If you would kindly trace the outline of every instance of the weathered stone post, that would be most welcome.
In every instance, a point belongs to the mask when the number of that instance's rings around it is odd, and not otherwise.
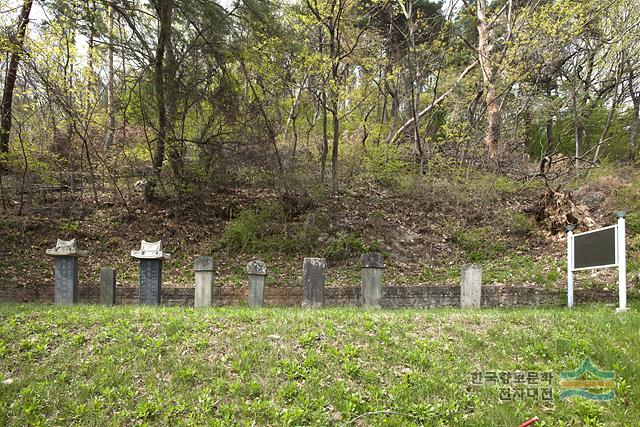
[[[462,308],[479,308],[481,305],[481,294],[482,272],[482,267],[477,264],[469,264],[463,266],[461,270],[461,279],[460,304]]]
[[[264,305],[264,289],[267,272],[266,264],[264,262],[257,260],[253,260],[247,264],[247,272],[249,277],[248,300],[248,305],[251,307],[260,307]]]
[[[384,269],[384,259],[381,253],[372,252],[361,254],[361,275],[362,279],[361,290],[361,302],[363,307],[374,308],[378,308],[381,306],[382,292],[382,276]]]
[[[116,271],[111,268],[102,268],[100,274],[100,303],[104,305],[115,305],[116,297]]]
[[[141,250],[131,250],[131,256],[140,260],[140,279],[139,304],[144,305],[159,305],[161,300],[162,264],[164,259],[169,258],[170,254],[162,252],[162,242],[148,242],[141,240]]]
[[[194,307],[211,307],[213,304],[213,289],[215,265],[212,257],[206,256],[197,256],[194,263],[195,281],[195,290]]]
[[[87,256],[87,252],[78,250],[76,246],[76,240],[65,241],[58,238],[55,248],[45,250],[46,254],[55,257],[55,280],[54,303],[62,305],[72,305],[77,303],[78,295],[78,281],[77,258]]]
[[[324,258],[305,258],[303,264],[302,303],[302,307],[317,308],[324,306],[324,290],[325,278],[326,262]]]

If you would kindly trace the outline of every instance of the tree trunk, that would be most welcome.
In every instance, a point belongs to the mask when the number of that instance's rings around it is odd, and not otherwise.
[[[424,155],[422,147],[422,142],[420,136],[420,130],[418,113],[419,103],[419,94],[418,69],[415,38],[415,26],[416,28],[415,16],[413,13],[413,2],[410,0],[405,3],[401,3],[402,10],[406,21],[409,43],[409,50],[407,55],[409,72],[410,76],[409,87],[411,97],[410,102],[410,109],[413,120],[413,133],[414,153],[420,163],[421,169],[421,174],[423,171]]]
[[[630,130],[630,137],[629,150],[628,157],[631,162],[635,160],[638,148],[638,131],[640,115],[640,103],[636,102],[634,105],[632,117],[632,122]]]
[[[554,126],[553,119],[550,115],[546,121],[545,128],[546,126],[546,152],[550,154],[553,153],[554,148],[553,127]]]
[[[75,58],[72,47],[76,42],[76,35],[75,28],[71,28],[65,36],[66,61],[63,68],[64,78],[67,92],[66,101],[69,109],[72,110],[75,108],[76,97],[74,95],[74,86],[75,82],[74,78]],[[76,180],[77,161],[73,144],[73,127],[74,121],[69,111],[65,113],[67,121],[65,139],[65,145],[64,149],[68,151],[69,167],[71,172],[70,183],[71,191],[74,192],[79,188],[82,192],[83,187],[82,174],[82,167],[83,155],[81,149],[79,158],[80,162],[80,173],[79,184]]]
[[[486,88],[485,104],[487,117],[487,125],[485,141],[489,158],[493,163],[497,163],[498,149],[501,127],[501,109],[496,97],[496,90],[494,82],[494,73],[491,61],[492,46],[490,45],[488,24],[486,18],[487,0],[477,0],[477,28],[479,37],[478,40],[478,55],[483,77],[483,81]]]
[[[629,85],[629,90],[633,104],[632,122],[630,129],[630,134],[628,158],[631,162],[635,160],[638,148],[638,130],[640,115],[640,93],[635,92],[634,85],[634,81],[635,77],[633,68],[631,62],[627,61],[629,69],[628,79]]]
[[[322,138],[323,136],[321,155],[321,183],[324,183],[326,172],[326,162],[328,155],[328,113],[326,84],[320,83],[322,87],[320,95],[320,103],[322,119]],[[318,28],[318,42],[320,58],[324,58],[324,33],[322,28]]]
[[[108,128],[105,140],[105,147],[108,149],[112,144],[115,131],[115,118],[114,95],[114,61],[113,56],[114,46],[113,48],[114,40],[113,28],[114,26],[114,13],[113,8],[110,4],[108,7],[108,38],[109,42],[108,49],[107,72],[107,93],[108,115]]]
[[[154,82],[158,112],[158,126],[156,134],[156,143],[155,152],[153,160],[153,171],[155,179],[158,180],[163,163],[167,133],[167,115],[165,95],[164,68],[164,59],[167,46],[170,41],[172,5],[172,0],[158,0],[156,7],[159,23],[159,30],[154,65]],[[154,198],[155,184],[153,182],[146,186],[147,192],[147,199]]]
[[[553,154],[554,148],[553,129],[554,125],[553,118],[552,114],[548,114],[545,125],[546,131],[546,146],[545,153],[549,155]],[[551,97],[552,93],[551,78],[547,82],[546,95],[549,100]]]
[[[93,22],[94,16],[91,16],[90,29],[90,33],[88,41],[87,58],[88,76],[87,76],[85,100],[85,118],[83,144],[90,176],[91,186],[95,204],[99,204],[99,200],[96,185],[96,181],[93,164],[91,158],[88,140],[90,132],[92,111],[93,94],[92,89],[95,88],[98,79],[94,69],[95,27],[95,23]],[[91,3],[92,10],[96,10],[95,2]],[[77,128],[74,128],[77,133]]]
[[[584,138],[584,126],[580,123],[580,119],[581,118],[577,117],[575,127],[575,165],[576,171],[579,169],[580,165],[579,161],[581,153],[581,148],[583,144]]]
[[[326,171],[326,162],[328,154],[328,126],[327,119],[328,121],[327,106],[327,96],[324,90],[321,94],[322,121],[323,127],[323,144],[321,154],[321,183],[325,183],[324,182]]]
[[[332,154],[332,193],[337,196],[339,191],[338,168],[339,144],[339,126],[338,103],[334,96],[332,103],[333,131]]]
[[[623,75],[624,63],[624,54],[623,54],[615,72],[615,80],[613,90],[612,101],[611,105],[604,128],[597,144],[593,160],[594,163],[599,160],[601,149],[605,141],[610,129],[614,115],[615,115],[619,100],[618,89]]]
[[[333,123],[332,159],[332,192],[334,196],[338,196],[339,188],[338,166],[339,146],[339,130],[338,99],[337,88],[339,77],[339,59],[340,49],[339,45],[338,23],[333,23],[330,27],[330,41],[329,45],[330,51],[330,56],[332,65],[331,70],[332,70],[331,79],[329,86],[329,94]]]
[[[175,178],[180,182],[184,174],[184,158],[186,154],[186,147],[183,142],[182,138],[178,138],[175,130],[175,126],[177,115],[177,102],[178,98],[176,77],[177,71],[177,67],[174,49],[170,39],[167,45],[164,73],[164,82],[166,90],[167,120],[166,130],[167,134],[167,141],[172,170]]]
[[[14,40],[12,40],[14,49],[11,55],[7,72],[5,79],[3,93],[2,101],[0,105],[0,153],[7,153],[9,150],[9,142],[12,119],[12,111],[13,95],[17,74],[17,70],[22,52],[22,48],[33,0],[25,0],[17,24],[17,32]]]

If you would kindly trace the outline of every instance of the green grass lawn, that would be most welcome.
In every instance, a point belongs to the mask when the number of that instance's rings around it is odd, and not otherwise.
[[[77,306],[70,308],[47,305],[0,305],[0,425],[356,425],[515,426],[537,414],[543,421],[535,426],[639,426],[640,418],[640,306],[621,316],[610,307],[586,307],[574,309],[522,309],[365,311],[353,307],[324,310],[223,308],[210,309]],[[472,372],[514,371],[553,372],[553,400],[500,401],[500,385],[472,385]],[[578,368],[587,356],[597,368],[616,372],[615,398],[609,402],[596,402],[582,398],[560,401],[559,372]]]

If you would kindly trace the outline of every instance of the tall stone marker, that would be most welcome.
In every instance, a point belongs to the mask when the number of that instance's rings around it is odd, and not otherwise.
[[[251,307],[260,307],[264,305],[264,291],[265,281],[267,274],[267,268],[265,263],[259,260],[253,260],[247,264],[246,269],[249,277],[248,300],[248,305]]]
[[[142,240],[140,250],[131,250],[131,256],[140,260],[140,279],[139,304],[156,306],[160,304],[161,300],[162,264],[164,259],[168,259],[170,254],[162,252],[162,242],[149,242]]]
[[[78,250],[75,239],[68,241],[58,239],[55,247],[51,249],[46,249],[46,254],[55,257],[55,280],[54,303],[62,305],[72,305],[77,303],[78,295],[78,275],[77,258],[87,256],[87,252]]]
[[[100,274],[100,303],[103,305],[115,305],[116,297],[116,271],[112,268],[102,268]]]
[[[362,279],[361,290],[361,302],[363,307],[374,308],[378,308],[381,306],[382,292],[382,277],[384,269],[384,259],[381,253],[372,252],[361,254],[361,275]]]
[[[213,304],[213,290],[215,266],[213,258],[208,256],[197,256],[194,263],[195,281],[195,290],[194,307],[211,307]]]
[[[460,304],[462,308],[479,308],[481,305],[481,294],[482,272],[482,267],[477,264],[469,264],[463,266],[461,270],[461,277]]]
[[[302,303],[302,307],[317,308],[324,306],[324,288],[325,280],[326,262],[324,258],[305,258],[303,264]]]

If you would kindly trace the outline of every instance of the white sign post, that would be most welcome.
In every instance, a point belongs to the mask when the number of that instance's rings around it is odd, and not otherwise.
[[[567,267],[567,289],[568,307],[570,308],[574,306],[573,296],[574,292],[573,287],[574,277],[574,265],[573,240],[574,232],[573,234],[574,226],[570,224],[567,228],[567,252],[568,256]]]
[[[626,231],[625,220],[625,211],[621,211],[617,213],[618,219],[617,232],[617,253],[619,277],[618,279],[619,285],[619,306],[616,311],[620,312],[628,310],[627,306],[626,283],[626,240],[625,235]]]
[[[578,234],[573,234],[574,226],[567,226],[567,293],[568,307],[574,307],[574,275],[576,271],[610,267],[617,267],[619,272],[618,278],[619,290],[619,306],[616,311],[621,312],[627,310],[626,299],[626,250],[625,227],[625,211],[617,212],[618,221],[615,225]]]

